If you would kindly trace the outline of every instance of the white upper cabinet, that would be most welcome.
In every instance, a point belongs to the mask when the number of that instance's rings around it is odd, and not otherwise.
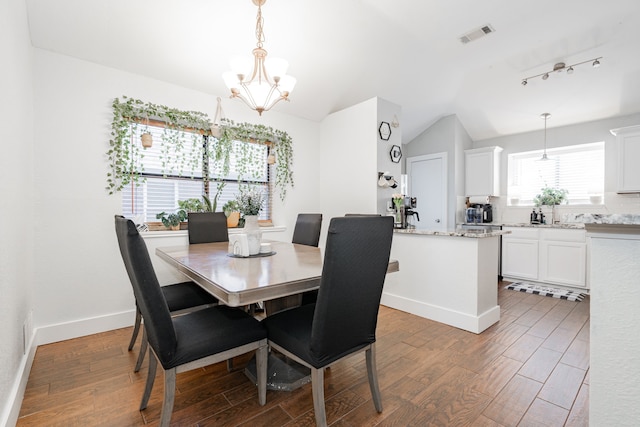
[[[610,130],[616,136],[618,157],[618,172],[617,193],[635,193],[640,192],[640,169],[637,164],[640,159],[640,125]]]
[[[500,196],[500,157],[502,148],[495,146],[475,149],[465,150],[465,196]]]

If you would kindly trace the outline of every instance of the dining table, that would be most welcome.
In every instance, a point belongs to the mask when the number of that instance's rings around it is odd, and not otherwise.
[[[235,307],[247,307],[257,303],[264,303],[264,315],[268,316],[282,310],[300,305],[302,293],[318,289],[322,273],[323,259],[323,249],[316,247],[286,242],[262,240],[270,245],[270,251],[246,257],[233,254],[229,247],[229,242],[205,243],[156,248],[156,255],[220,300],[224,304]],[[310,381],[308,368],[270,354],[267,388],[274,390],[292,390]],[[387,273],[399,271],[399,264],[397,260],[390,260]],[[244,370],[253,381],[255,374],[255,367]]]

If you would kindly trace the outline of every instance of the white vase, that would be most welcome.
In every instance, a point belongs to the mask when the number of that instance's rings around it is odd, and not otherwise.
[[[259,254],[260,250],[261,242],[261,232],[258,223],[258,215],[246,215],[245,217],[244,232],[247,236],[249,249],[249,255],[255,255]]]

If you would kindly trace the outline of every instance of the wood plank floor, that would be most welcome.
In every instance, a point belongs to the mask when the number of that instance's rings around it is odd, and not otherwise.
[[[589,300],[574,302],[504,290],[505,282],[499,284],[500,322],[478,335],[385,307],[381,307],[377,332],[377,362],[384,412],[376,414],[367,383],[364,355],[360,354],[333,366],[326,374],[325,393],[328,423],[337,426],[588,426],[589,364]],[[161,407],[163,384],[160,372],[146,411],[137,410],[143,392],[147,361],[138,375],[132,372],[139,346],[127,352],[131,328],[126,328],[38,347],[17,426],[128,426],[157,425]],[[256,389],[241,371],[249,357],[234,359],[235,370],[228,372],[224,363],[178,375],[172,426],[313,426],[314,418],[310,383],[292,392],[268,391],[266,407],[258,406]]]

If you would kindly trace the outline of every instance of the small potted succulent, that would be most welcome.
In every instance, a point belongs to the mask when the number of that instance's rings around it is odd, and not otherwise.
[[[180,222],[187,220],[187,214],[184,209],[179,209],[174,213],[168,214],[164,211],[156,215],[156,218],[161,220],[164,226],[168,229],[176,231],[180,229]]]

